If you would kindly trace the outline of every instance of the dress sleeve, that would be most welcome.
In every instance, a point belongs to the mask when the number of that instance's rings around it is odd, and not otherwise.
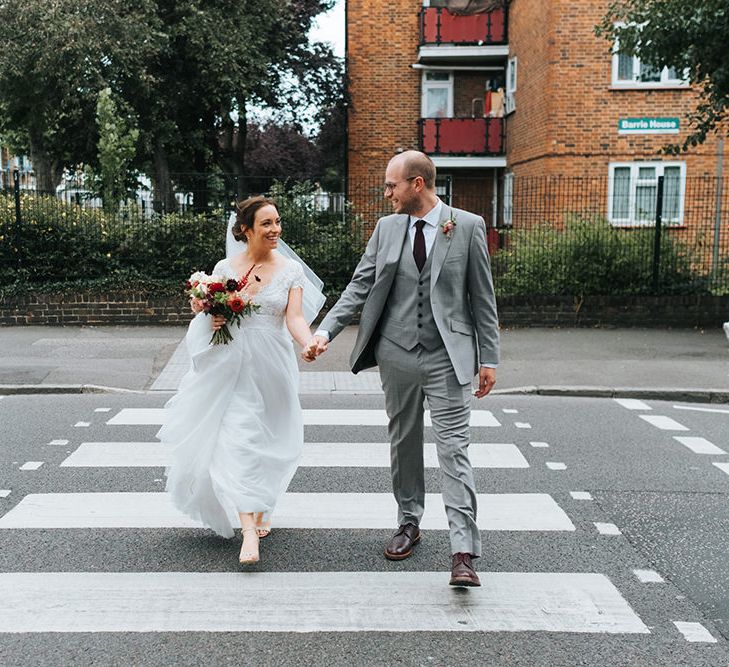
[[[213,270],[213,275],[221,275],[225,273],[225,270],[227,259],[222,259],[217,262]]]
[[[293,265],[290,271],[290,280],[289,289],[294,288],[304,288],[306,279],[302,267],[297,261],[291,260]]]

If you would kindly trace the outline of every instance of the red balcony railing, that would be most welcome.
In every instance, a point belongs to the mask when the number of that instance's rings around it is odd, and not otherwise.
[[[504,119],[499,117],[487,118],[427,118],[419,120],[420,138],[420,146],[422,151],[428,154],[463,156],[480,156],[501,155],[505,154],[504,125]]]
[[[447,9],[440,7],[423,7],[420,13],[421,29],[421,46],[446,44],[453,45],[481,45],[504,44],[508,43],[507,30],[507,11],[505,7],[495,9],[486,13],[462,16],[451,14]]]

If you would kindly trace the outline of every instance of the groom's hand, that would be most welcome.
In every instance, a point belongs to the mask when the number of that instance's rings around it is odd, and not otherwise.
[[[479,385],[478,389],[474,394],[476,398],[482,398],[490,392],[494,386],[496,381],[496,368],[481,367],[479,371]]]
[[[328,344],[327,339],[321,336],[313,336],[302,351],[302,358],[306,361],[310,362],[315,360],[318,356],[327,350]]]

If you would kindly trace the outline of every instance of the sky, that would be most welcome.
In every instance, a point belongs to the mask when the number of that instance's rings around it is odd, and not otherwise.
[[[316,22],[310,33],[310,38],[314,41],[318,41],[329,42],[333,45],[335,54],[340,57],[344,57],[345,27],[345,0],[337,0],[335,5],[332,10],[317,17]]]

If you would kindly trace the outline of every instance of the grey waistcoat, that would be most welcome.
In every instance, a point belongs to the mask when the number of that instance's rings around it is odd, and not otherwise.
[[[444,345],[434,320],[430,298],[430,283],[431,277],[432,249],[420,274],[414,260],[409,235],[406,233],[397,272],[385,306],[380,325],[380,334],[408,351],[420,343],[425,349],[432,350]]]

